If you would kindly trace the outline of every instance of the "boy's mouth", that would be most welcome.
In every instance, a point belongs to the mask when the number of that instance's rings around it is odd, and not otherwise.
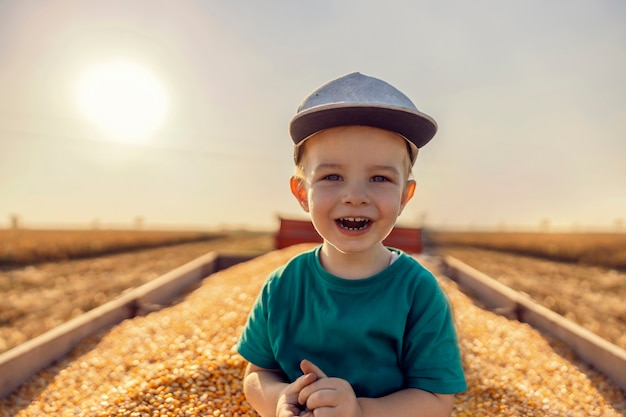
[[[337,223],[341,228],[352,231],[362,230],[368,227],[371,221],[365,218],[349,217],[344,218],[340,218],[336,220]]]

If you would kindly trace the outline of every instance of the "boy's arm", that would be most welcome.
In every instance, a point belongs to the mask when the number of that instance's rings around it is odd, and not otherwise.
[[[288,383],[282,371],[262,368],[250,363],[247,367],[244,378],[244,392],[247,400],[257,412],[263,417],[282,417],[299,416],[300,410],[298,403],[298,395],[300,391],[304,386],[308,385],[316,379],[313,374],[303,375],[296,380],[292,384]]]
[[[258,367],[250,363],[247,366],[244,379],[244,393],[247,400],[258,413],[263,417],[275,417],[277,403],[281,393],[288,385],[281,370],[271,370]]]
[[[437,394],[413,388],[409,388],[394,393],[384,397],[374,399],[370,398],[357,398],[362,411],[362,417],[388,416],[402,416],[411,417],[432,416],[450,417],[453,408],[455,399],[454,394]]]

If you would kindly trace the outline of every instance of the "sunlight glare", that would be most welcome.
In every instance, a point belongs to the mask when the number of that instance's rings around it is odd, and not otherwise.
[[[134,63],[123,61],[115,61],[102,64],[91,68],[84,73],[77,84],[77,99],[80,110],[89,120],[105,131],[112,140],[129,141],[135,141],[145,139],[163,124],[168,108],[168,99],[166,91],[157,77],[148,70]]]

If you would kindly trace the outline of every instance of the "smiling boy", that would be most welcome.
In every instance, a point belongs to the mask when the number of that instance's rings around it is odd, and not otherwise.
[[[375,78],[353,73],[330,82],[318,89],[304,101],[290,125],[290,132],[295,144],[296,173],[290,180],[291,191],[323,239],[321,246],[297,256],[270,275],[251,312],[238,345],[238,352],[249,361],[244,381],[244,389],[248,400],[262,417],[289,417],[298,415],[322,417],[399,416],[450,416],[455,394],[466,389],[450,306],[434,277],[412,257],[396,249],[385,247],[383,243],[416,188],[410,172],[418,151],[436,132],[435,120],[417,110],[407,97],[392,86]]]
[[[322,130],[300,146],[306,148],[300,150],[302,158],[298,175],[291,178],[291,190],[303,209],[311,215],[311,219],[317,231],[325,240],[320,253],[322,265],[329,273],[345,278],[362,278],[371,276],[388,266],[392,252],[382,245],[382,240],[389,234],[402,210],[413,194],[415,182],[409,179],[410,161],[404,139],[390,131],[364,126],[344,126]]]

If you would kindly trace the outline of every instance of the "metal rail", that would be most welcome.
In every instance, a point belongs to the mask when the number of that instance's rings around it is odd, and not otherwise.
[[[487,308],[513,319],[527,323],[536,329],[552,336],[568,345],[579,357],[608,377],[626,392],[626,351],[602,338],[592,332],[537,303],[530,298],[517,292],[479,271],[450,256],[445,256],[443,260],[445,274],[459,284],[460,288],[479,301]]]

